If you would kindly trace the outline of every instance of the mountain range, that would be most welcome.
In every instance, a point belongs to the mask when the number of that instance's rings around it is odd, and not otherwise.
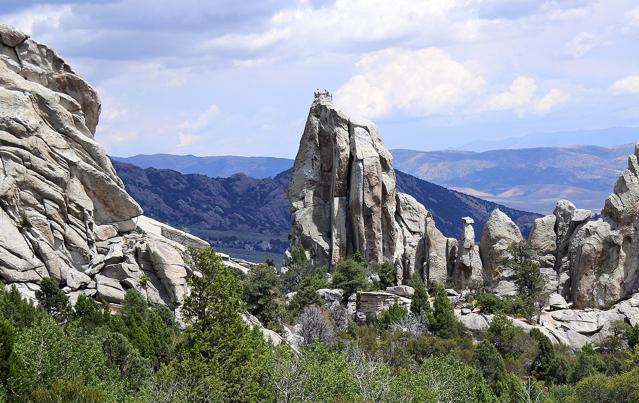
[[[241,258],[257,261],[262,261],[268,258],[278,262],[287,246],[291,225],[291,217],[286,193],[290,174],[290,169],[270,178],[252,178],[244,174],[236,174],[229,177],[210,177],[200,174],[184,174],[170,169],[144,168],[113,160],[113,164],[127,191],[144,209],[145,215],[192,233],[208,241],[219,250]],[[538,215],[506,207],[430,183],[396,170],[398,190],[410,194],[432,211],[438,228],[447,236],[460,238],[462,229],[461,216],[474,217],[478,234],[494,209],[499,208],[511,217],[527,235]]]
[[[598,212],[611,191],[614,182],[626,165],[627,156],[633,152],[633,145],[629,143],[608,148],[597,146],[572,146],[490,150],[481,152],[459,151],[423,151],[396,149],[392,150],[394,166],[421,179],[490,201],[520,210],[546,214],[553,210],[558,199],[569,199],[578,206]],[[293,166],[293,159],[263,157],[210,156],[205,157],[157,154],[128,157],[112,157],[113,160],[132,164],[144,168],[170,169],[185,174],[199,173],[211,177],[228,177],[237,173],[243,173],[251,177],[261,179],[273,177]],[[627,135],[606,141],[613,142],[617,139],[630,139],[629,128]]]
[[[229,177],[237,173],[241,173],[254,178],[263,178],[272,177],[292,167],[293,160],[284,158],[268,157],[219,156],[212,156],[202,157],[191,155],[154,154],[150,155],[137,155],[129,157],[117,157],[111,156],[112,160],[128,163],[144,168],[170,169],[185,174],[201,174],[213,177]]]

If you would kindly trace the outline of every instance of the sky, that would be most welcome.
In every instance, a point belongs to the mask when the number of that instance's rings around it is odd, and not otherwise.
[[[102,112],[96,136],[110,154],[120,156],[155,153],[294,157],[315,89],[327,89],[333,93],[335,103],[348,114],[375,121],[388,148],[428,150],[460,148],[470,144],[528,134],[639,126],[639,2],[632,0],[537,0],[207,0],[2,0],[0,22],[15,26],[55,50],[101,94]]]

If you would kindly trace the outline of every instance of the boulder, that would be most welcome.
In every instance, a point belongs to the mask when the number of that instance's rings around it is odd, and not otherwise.
[[[411,300],[407,298],[401,297],[387,292],[377,291],[371,292],[357,292],[357,314],[359,314],[365,318],[373,317],[379,319],[382,312],[391,306],[397,304],[404,307],[408,310],[410,309]]]
[[[437,228],[433,217],[426,217],[426,223],[425,246],[425,259],[424,268],[425,276],[424,281],[429,285],[433,283],[446,284],[449,277],[449,272],[456,258],[456,240],[445,237]],[[452,252],[453,244],[455,245],[455,250]]]
[[[386,292],[397,295],[399,296],[408,298],[412,298],[416,290],[412,287],[404,285],[400,286],[387,287]]]
[[[334,302],[342,303],[343,298],[344,294],[344,290],[340,289],[318,289],[317,294],[326,302],[330,304]]]
[[[541,256],[555,255],[557,248],[557,235],[555,232],[555,228],[557,220],[557,216],[553,215],[549,215],[544,217],[536,219],[534,222],[529,238],[531,245],[537,254]]]
[[[468,216],[462,219],[464,227],[462,237],[458,248],[456,264],[453,274],[453,281],[458,290],[463,290],[469,288],[480,288],[483,284],[483,268],[481,260],[479,247],[475,243],[475,234],[473,226],[474,220]]]
[[[483,268],[483,276],[488,285],[499,295],[512,295],[516,294],[517,289],[514,283],[514,272],[510,269],[504,266],[504,262],[511,257],[508,250],[513,243],[521,242],[523,238],[519,229],[515,223],[504,213],[497,209],[495,209],[486,223],[483,230],[480,245],[480,251]]]
[[[569,305],[564,298],[564,297],[557,293],[554,293],[549,296],[549,300],[548,304],[551,310],[561,310],[568,309]]]
[[[125,292],[122,286],[119,281],[102,275],[97,275],[96,278],[97,294],[97,298],[102,301],[118,304],[123,304],[125,296]]]

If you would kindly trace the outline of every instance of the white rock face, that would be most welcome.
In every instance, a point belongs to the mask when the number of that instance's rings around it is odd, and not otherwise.
[[[360,251],[369,262],[390,261],[396,268],[399,285],[417,273],[427,279],[431,266],[441,276],[446,264],[434,258],[438,252],[445,258],[440,244],[431,254],[433,264],[426,263],[425,241],[427,210],[412,197],[397,192],[395,173],[392,166],[392,156],[384,145],[375,125],[366,121],[354,121],[333,106],[330,94],[326,92],[318,92],[311,107],[291,176],[288,193],[292,211],[292,229],[291,244],[303,246],[314,262],[331,266],[340,260]]]
[[[521,242],[523,238],[519,229],[515,223],[504,213],[497,209],[493,212],[486,223],[483,230],[480,245],[480,251],[483,267],[484,280],[489,287],[493,288],[498,295],[512,295],[516,294],[516,287],[514,283],[514,274],[512,270],[504,265],[504,261],[511,257],[508,248],[514,243]]]
[[[462,220],[464,228],[463,234],[458,247],[456,265],[454,269],[453,278],[454,283],[458,290],[463,290],[472,287],[480,287],[484,284],[483,273],[483,268],[480,253],[479,246],[475,244],[474,219],[465,216]]]
[[[639,144],[634,154],[629,157],[628,168],[622,174],[615,185],[613,194],[607,199],[603,212],[603,218],[597,221],[589,222],[578,229],[569,243],[569,254],[571,265],[571,295],[576,307],[594,306],[601,307],[606,306],[628,297],[639,290]]]
[[[33,299],[39,283],[44,278],[51,277],[58,280],[73,302],[81,294],[92,296],[116,306],[123,302],[126,289],[136,288],[153,303],[180,302],[187,293],[186,280],[191,273],[182,260],[182,252],[186,246],[202,247],[207,243],[156,221],[159,232],[155,232],[137,204],[126,192],[103,149],[93,138],[100,113],[100,102],[96,91],[80,77],[52,50],[10,27],[0,25],[0,282],[16,286],[25,297]],[[149,233],[142,235],[134,232],[140,219]]]

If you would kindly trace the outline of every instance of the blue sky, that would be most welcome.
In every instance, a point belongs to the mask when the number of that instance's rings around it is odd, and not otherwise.
[[[536,133],[639,126],[639,1],[526,0],[339,0],[335,1],[285,0],[238,1],[234,0],[82,0],[70,1],[2,0],[0,21],[16,26],[57,51],[100,92],[103,109],[97,137],[111,154],[123,156],[161,152],[203,155],[249,155],[294,156],[315,88],[330,89],[336,103],[350,114],[369,118],[378,124],[388,148],[435,149],[456,148],[472,142]]]

